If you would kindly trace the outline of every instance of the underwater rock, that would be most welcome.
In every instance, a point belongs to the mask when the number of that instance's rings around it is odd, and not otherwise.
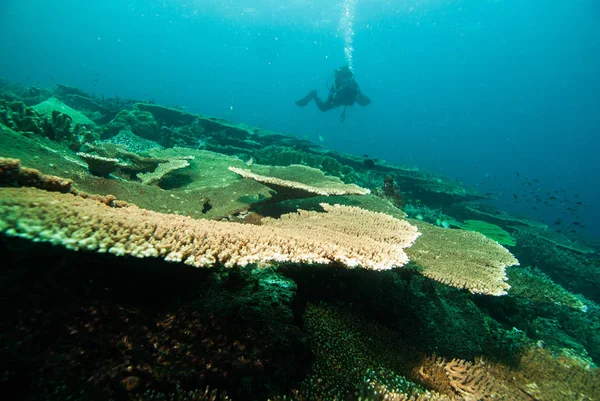
[[[159,124],[160,126],[179,127],[192,124],[198,117],[188,112],[155,104],[143,103],[137,103],[133,106],[138,110],[150,113]]]
[[[575,240],[568,238],[565,234],[549,229],[543,229],[538,227],[526,226],[513,226],[513,230],[521,234],[530,234],[566,250],[585,255],[586,254],[592,254],[597,253],[595,249],[587,246]]]
[[[469,231],[473,231],[478,232],[495,241],[502,245],[509,246],[516,246],[516,241],[509,233],[498,226],[493,224],[478,220],[467,220],[462,223],[454,223],[462,229]]]
[[[52,116],[58,112],[63,114],[69,116],[74,124],[80,124],[91,128],[95,126],[94,122],[82,113],[68,106],[57,98],[53,97],[32,107],[35,110],[42,116],[44,116],[51,120],[53,120]]]
[[[65,97],[69,95],[76,95],[84,97],[89,97],[89,94],[78,88],[73,86],[57,83],[55,88],[53,92],[57,96],[61,97]]]
[[[205,129],[196,121],[189,125],[178,127],[174,127],[160,126],[161,145],[162,144],[167,147],[175,147],[177,146],[182,147],[199,148],[204,147],[204,141],[203,136]]]
[[[355,181],[355,172],[350,166],[343,165],[333,158],[325,154],[318,154],[290,147],[275,145],[271,145],[266,147],[262,147],[249,153],[255,158],[257,163],[265,165],[284,166],[288,166],[294,164],[300,164],[319,169],[326,174],[338,177],[347,183],[351,183]]]
[[[535,221],[516,217],[507,212],[495,209],[491,206],[487,205],[472,203],[474,204],[469,204],[461,208],[462,214],[468,218],[484,220],[497,225],[506,230],[518,226],[527,226],[544,230],[548,228],[545,224]]]
[[[49,98],[52,97],[52,92],[44,88],[35,87],[35,86],[28,87],[19,83],[12,82],[3,77],[0,77],[0,98],[9,101],[18,101],[22,102],[27,106],[31,106],[40,103]]]
[[[135,110],[121,110],[111,122],[102,128],[102,137],[106,139],[116,135],[125,130],[129,130],[134,134],[142,138],[158,142],[161,140],[159,125],[151,113],[145,111]]]
[[[65,103],[74,108],[81,111],[96,123],[103,124],[110,122],[118,113],[120,109],[109,108],[100,103],[96,100],[90,97],[84,96],[77,94],[69,94],[64,97]]]

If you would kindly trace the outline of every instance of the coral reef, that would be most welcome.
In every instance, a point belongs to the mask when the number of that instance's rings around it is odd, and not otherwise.
[[[0,98],[0,121],[9,128],[21,132],[29,132],[37,134],[42,134],[45,132],[43,128],[41,118],[37,112],[20,101],[8,101]]]
[[[516,231],[515,236],[517,243],[515,253],[525,264],[537,267],[556,282],[570,291],[582,294],[596,302],[600,302],[600,294],[597,290],[600,286],[600,260],[592,255],[587,256],[577,252],[573,252],[549,242],[544,238],[522,231]]]
[[[312,263],[337,263],[374,269],[387,269],[405,264],[407,259],[400,245],[408,246],[418,234],[412,226],[388,216],[341,207],[319,216],[320,230],[313,230],[310,224],[301,225],[293,218],[279,222],[265,222],[268,226],[257,226],[192,219],[188,217],[156,213],[132,206],[124,209],[112,208],[91,200],[86,200],[70,194],[59,194],[33,189],[0,188],[0,231],[7,235],[59,244],[73,250],[88,250],[140,257],[161,257],[168,261],[180,262],[199,267],[220,264],[230,267],[258,263],[262,265],[285,262]],[[382,237],[376,230],[380,228],[386,228]],[[387,229],[395,224],[395,229]],[[33,202],[37,206],[29,207]]]
[[[12,82],[3,77],[0,77],[0,98],[9,101],[18,101],[22,102],[27,106],[31,106],[39,103],[51,97],[53,93],[47,89],[34,86],[28,87],[18,83]]]
[[[478,202],[489,198],[453,179],[370,157],[344,154],[293,136],[131,99],[97,97],[61,83],[52,90],[28,88],[0,79],[0,233],[1,275],[0,385],[8,399],[37,400],[290,400],[528,400],[599,399],[600,317],[597,292],[599,263],[593,244],[583,243],[573,233],[560,234],[537,222],[516,217]],[[112,166],[86,166],[76,152],[93,163],[110,161]]]
[[[250,154],[255,158],[257,163],[265,165],[284,166],[288,166],[294,164],[300,164],[319,169],[328,175],[339,177],[343,181],[347,183],[352,183],[356,178],[354,170],[350,167],[325,154],[312,153],[308,151],[283,146],[271,145],[266,147],[255,150]]]
[[[284,167],[272,166],[263,166],[253,165],[252,170],[230,167],[229,170],[245,178],[255,180],[267,186],[275,191],[281,199],[292,199],[310,197],[318,195],[322,196],[333,195],[355,195],[353,194],[365,195],[370,193],[369,189],[362,188],[352,184],[345,184],[335,177],[329,177],[324,175],[320,170],[300,165],[292,165]]]
[[[468,231],[473,231],[478,232],[502,245],[509,246],[515,246],[516,242],[513,237],[509,233],[498,226],[497,225],[478,220],[466,220],[461,224],[456,224],[461,228]]]
[[[49,99],[32,107],[42,117],[50,118],[54,113],[58,113],[69,116],[70,120],[75,124],[83,125],[91,128],[95,126],[95,123],[82,113],[68,106],[55,97]],[[55,120],[54,116],[51,120]]]
[[[138,173],[137,176],[141,181],[144,185],[156,184],[160,183],[164,178],[167,175],[175,171],[188,167],[190,164],[187,160],[181,159],[173,159],[165,162],[159,163],[155,170],[151,172],[147,173]]]
[[[461,288],[467,288],[470,292],[496,295],[504,295],[510,287],[506,281],[505,268],[519,263],[510,252],[497,243],[476,232],[440,228],[423,222],[411,220],[423,234],[407,252],[410,258],[416,262],[422,269],[422,274],[437,281]]]
[[[55,401],[69,399],[78,400],[109,399],[136,400],[214,400],[230,398],[211,398],[205,393],[227,395],[233,400],[267,399],[269,394],[283,393],[298,384],[304,375],[310,360],[303,333],[295,323],[291,303],[296,289],[289,280],[268,270],[245,269],[224,271],[178,268],[156,261],[117,258],[111,255],[79,254],[83,259],[74,260],[58,247],[41,247],[30,242],[4,239],[0,244],[5,259],[2,268],[2,322],[0,358],[1,383],[6,399],[34,400],[44,393],[44,399]]]
[[[155,104],[141,103],[136,103],[134,107],[140,111],[150,113],[156,120],[160,126],[179,127],[192,124],[197,118],[196,116],[181,110],[167,107]]]
[[[315,349],[316,357],[309,377],[303,382],[300,399],[319,400],[363,399],[372,400],[489,400],[498,399],[515,401],[573,399],[592,400],[600,394],[600,370],[593,368],[574,358],[564,355],[557,357],[542,349],[530,347],[519,358],[518,369],[510,369],[502,364],[482,358],[469,361],[454,358],[449,360],[426,354],[421,350],[402,341],[394,332],[346,310],[325,305],[309,305],[305,317],[305,322]]]
[[[50,175],[45,175],[38,170],[25,167],[21,167],[20,161],[17,159],[4,158],[0,157],[0,185],[5,186],[18,186],[33,187],[51,191],[56,191],[64,193],[68,193],[72,191],[72,180]]]
[[[104,177],[108,177],[112,173],[116,171],[120,167],[126,166],[125,164],[121,163],[119,159],[114,158],[110,158],[104,157],[82,152],[78,152],[77,155],[87,163],[89,172],[95,176]]]
[[[564,306],[585,312],[588,308],[581,298],[567,291],[562,287],[553,282],[550,278],[540,270],[536,268],[525,267],[523,268],[511,268],[507,269],[507,274],[512,287],[509,292],[511,296],[521,298],[538,303],[549,303],[555,305]]]
[[[158,142],[160,143],[160,127],[152,114],[146,111],[134,110],[121,110],[110,123],[102,127],[102,138],[107,139],[120,133],[121,131],[128,130],[134,134],[142,138]]]

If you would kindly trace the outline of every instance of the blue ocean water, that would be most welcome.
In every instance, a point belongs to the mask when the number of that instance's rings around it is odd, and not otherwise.
[[[30,85],[51,86],[56,83],[72,85],[100,96],[152,100],[162,104],[185,106],[189,110],[305,137],[333,149],[409,165],[454,177],[498,197],[496,204],[503,209],[544,220],[553,227],[565,227],[577,221],[586,226],[583,233],[600,235],[600,188],[600,98],[600,24],[600,6],[596,0],[432,0],[410,1],[350,0],[241,1],[191,0],[87,0],[5,0],[0,3],[0,75]],[[340,109],[321,114],[315,107],[299,108],[293,102],[313,88],[326,95],[325,81],[336,68],[351,61],[361,88],[373,101],[367,108],[350,107],[344,122],[340,122]],[[545,202],[533,204],[536,195]]]

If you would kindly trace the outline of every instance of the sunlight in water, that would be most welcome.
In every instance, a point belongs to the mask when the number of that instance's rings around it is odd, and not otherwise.
[[[352,57],[354,48],[353,47],[353,38],[354,34],[353,25],[355,13],[355,8],[357,0],[344,0],[342,7],[342,12],[340,20],[340,25],[339,29],[342,33],[344,38],[344,51],[346,60],[349,67],[353,70],[353,59]]]

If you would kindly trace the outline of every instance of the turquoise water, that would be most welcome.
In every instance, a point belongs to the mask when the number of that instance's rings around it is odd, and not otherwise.
[[[599,176],[600,126],[597,72],[600,68],[598,3],[592,0],[547,2],[542,0],[388,1],[361,0],[333,1],[85,1],[8,1],[3,2],[0,24],[2,62],[0,74],[27,84],[51,85],[55,82],[68,83],[100,96],[156,100],[160,104],[182,105],[193,111],[294,134],[316,141],[322,138],[326,147],[420,167],[449,175],[497,196],[501,208],[553,222],[560,217],[568,225],[578,217],[589,233],[600,234],[600,211],[595,202]],[[312,88],[326,94],[325,81],[337,67],[348,62],[349,52],[360,88],[374,100],[368,108],[351,107],[343,124],[339,120],[339,110],[323,114],[314,109],[298,109],[292,102]],[[581,210],[571,216],[564,203],[554,202],[533,209],[534,196],[523,179],[538,180],[534,185],[545,201],[557,189],[566,201],[580,194]],[[347,40],[352,31],[350,53]]]

